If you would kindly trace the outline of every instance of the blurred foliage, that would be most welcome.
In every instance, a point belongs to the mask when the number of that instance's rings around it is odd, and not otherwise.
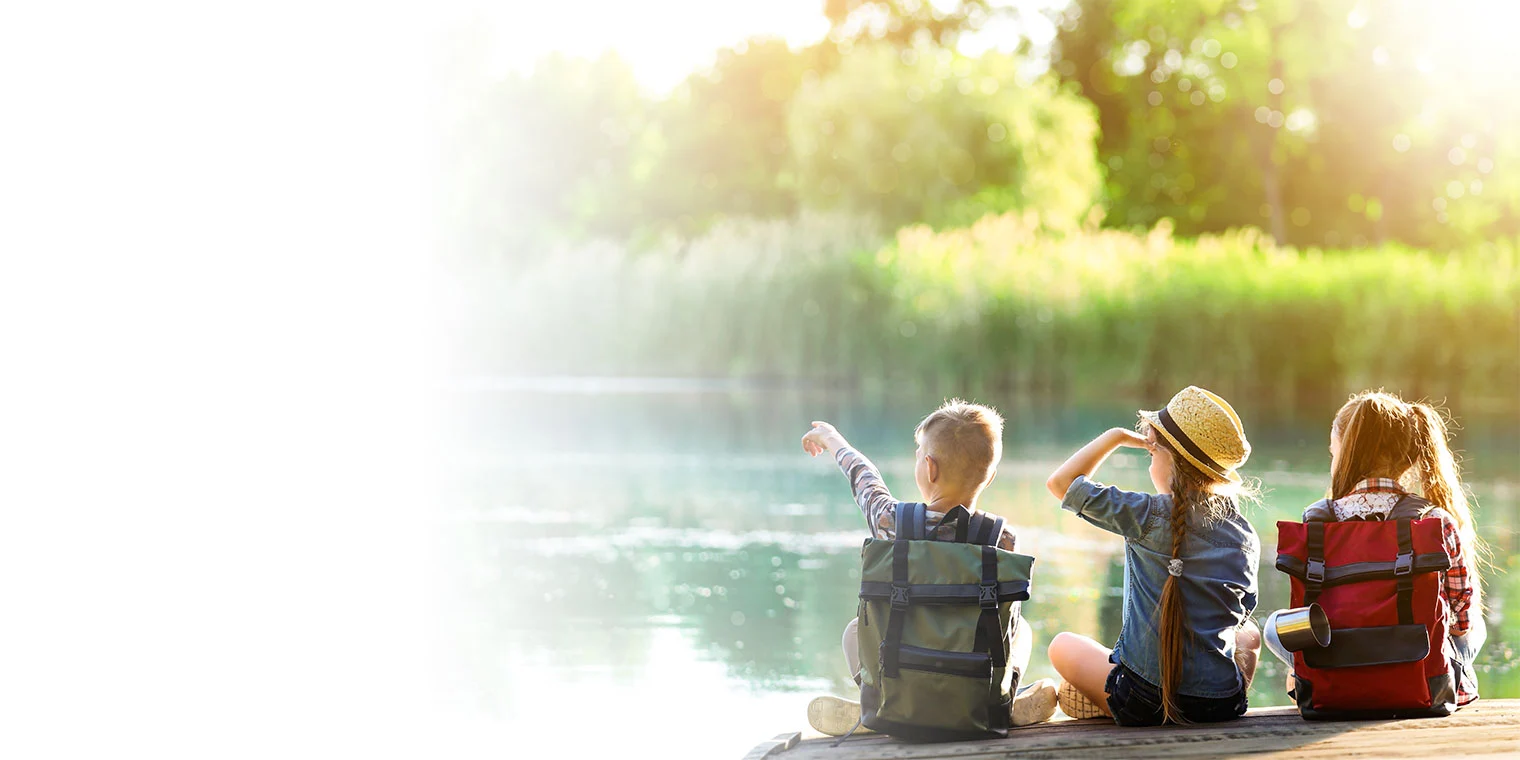
[[[953,2],[931,2],[927,0],[824,0],[824,13],[830,23],[832,37],[837,40],[850,41],[862,39],[884,40],[899,45],[908,45],[929,41],[942,45],[952,43],[959,34],[977,29],[997,14],[1009,14],[1013,9],[1009,6],[986,0],[957,0]]]
[[[1520,112],[1509,89],[1520,70],[1514,58],[1430,36],[1430,30],[1452,22],[1450,5],[1422,0],[1370,3],[1365,0],[1078,0],[1062,13],[1055,69],[1096,104],[1102,129],[1101,158],[1110,170],[1105,194],[1111,224],[1149,225],[1164,217],[1175,219],[1180,233],[1193,234],[1249,224],[1266,226],[1280,242],[1338,246],[1397,240],[1417,245],[1447,247],[1520,232],[1520,199],[1516,193]]]
[[[797,210],[797,198],[789,184],[788,165],[790,154],[786,123],[788,106],[805,77],[832,67],[838,57],[831,46],[817,47],[795,53],[782,41],[761,39],[719,52],[712,69],[692,75],[660,107],[656,122],[660,137],[658,155],[644,196],[646,217],[681,232],[693,231],[720,215],[771,217],[791,215]]]
[[[785,218],[808,206],[876,213],[889,223],[969,224],[982,213],[1028,209],[1053,227],[1070,226],[1096,201],[1108,226],[1147,228],[1169,218],[1182,236],[1260,225],[1280,243],[1348,248],[1390,242],[1445,249],[1520,233],[1520,103],[1513,95],[1520,59],[1455,35],[1430,35],[1459,11],[1433,0],[1074,0],[1068,4],[982,1],[827,0],[830,38],[804,50],[761,38],[719,51],[713,63],[661,98],[642,90],[625,64],[611,55],[592,61],[547,57],[533,69],[459,95],[449,136],[448,219],[465,257],[523,262],[555,242],[603,238],[651,242],[667,234],[694,235],[724,217]],[[1014,54],[989,52],[972,58],[952,51],[966,35],[1027,33],[1042,9],[1057,26],[1052,50],[1020,40]]]
[[[987,217],[969,228],[937,232],[922,226],[906,227],[883,246],[870,226],[843,215],[805,216],[797,222],[726,223],[680,250],[633,254],[615,246],[598,247],[547,258],[491,300],[490,332],[475,343],[500,352],[472,355],[470,371],[507,362],[518,372],[537,374],[741,375],[916,387],[997,388],[1048,395],[1133,393],[1156,398],[1186,384],[1204,385],[1227,395],[1285,404],[1379,385],[1415,396],[1512,399],[1514,378],[1520,374],[1520,248],[1513,239],[1444,255],[1399,247],[1328,251],[1283,248],[1255,229],[1177,240],[1166,224],[1144,233],[1102,229],[1053,237],[1017,214]]]
[[[965,220],[967,201],[983,212],[1026,210],[1054,229],[1074,228],[1095,205],[1101,180],[1093,155],[1097,129],[1090,105],[1047,78],[1021,82],[1017,58],[996,54],[970,58],[924,44],[900,50],[877,44],[847,56],[835,71],[815,83],[805,84],[792,103],[788,129],[796,167],[796,186],[802,203],[808,207],[877,214],[890,224]]]
[[[1185,382],[1280,397],[1389,384],[1409,393],[1507,395],[1520,371],[1514,241],[1520,238],[1520,56],[1473,41],[1498,39],[1465,11],[1428,0],[1074,0],[1051,11],[1055,39],[971,56],[956,46],[993,25],[1008,3],[845,0],[827,3],[830,37],[806,49],[759,38],[732,47],[665,96],[647,93],[620,59],[545,58],[529,71],[450,90],[442,203],[458,273],[457,318],[477,369],[520,372],[733,373],[817,378],[981,382],[1056,392],[1124,388],[1152,394]],[[1463,34],[1430,33],[1466,21]],[[519,336],[520,324],[551,325]]]

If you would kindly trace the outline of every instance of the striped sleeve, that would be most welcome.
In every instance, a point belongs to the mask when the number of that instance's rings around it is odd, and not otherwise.
[[[885,485],[876,466],[861,453],[850,447],[840,447],[835,453],[836,461],[850,482],[855,501],[865,517],[873,538],[890,539],[895,537],[897,508],[898,503]]]

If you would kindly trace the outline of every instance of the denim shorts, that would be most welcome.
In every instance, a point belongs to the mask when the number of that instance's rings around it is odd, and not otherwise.
[[[1117,724],[1123,726],[1156,726],[1162,724],[1164,713],[1160,690],[1120,662],[1111,671],[1106,682],[1107,704]],[[1185,719],[1194,723],[1208,723],[1232,720],[1243,715],[1247,708],[1247,695],[1243,689],[1233,696],[1212,698],[1178,695],[1178,705]]]

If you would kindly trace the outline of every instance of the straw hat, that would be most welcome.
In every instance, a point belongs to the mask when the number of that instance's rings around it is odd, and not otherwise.
[[[1140,411],[1138,415],[1171,444],[1173,449],[1206,474],[1224,482],[1241,483],[1241,478],[1236,471],[1248,458],[1251,450],[1238,416],[1226,401],[1212,392],[1190,385],[1175,395],[1163,410],[1155,411]]]

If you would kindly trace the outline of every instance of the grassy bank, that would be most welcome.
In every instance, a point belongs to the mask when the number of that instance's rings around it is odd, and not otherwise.
[[[937,232],[914,226],[885,241],[865,223],[836,217],[806,217],[790,222],[728,224],[691,243],[637,254],[609,246],[561,253],[503,283],[479,282],[469,290],[480,299],[463,311],[471,337],[460,366],[470,371],[548,374],[748,375],[939,388],[952,392],[1001,387],[1056,395],[1159,394],[1189,383],[1281,401],[1374,386],[1434,397],[1513,398],[1520,378],[1520,253],[1513,240],[1448,254],[1395,248],[1330,251],[1279,249],[1254,229],[1187,240],[1173,238],[1163,226],[1146,234],[1099,231],[1059,237],[1040,234],[1015,217],[988,217],[970,228]]]

